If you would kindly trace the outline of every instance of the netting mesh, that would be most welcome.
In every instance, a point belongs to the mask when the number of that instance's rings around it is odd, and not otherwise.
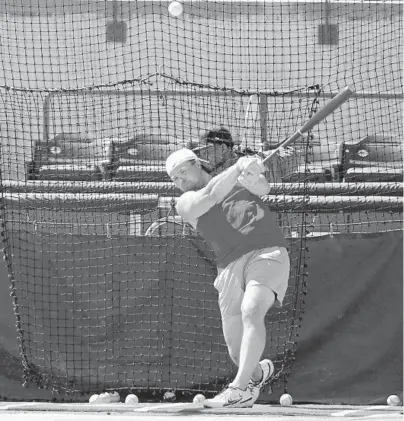
[[[307,237],[362,234],[402,229],[403,131],[402,117],[403,5],[393,1],[244,2],[184,1],[184,12],[177,18],[167,12],[168,1],[6,1],[0,4],[1,45],[0,102],[2,235],[16,317],[24,380],[65,393],[118,389],[152,391],[216,391],[233,376],[235,368],[227,355],[213,283],[216,273],[213,256],[207,244],[174,213],[173,200],[179,194],[165,174],[164,159],[177,148],[201,146],[200,133],[210,127],[226,127],[235,142],[231,160],[246,153],[266,155],[297,130],[347,84],[356,92],[350,99],[301,138],[277,152],[266,173],[272,191],[264,199],[275,214],[288,242],[292,265],[289,289],[282,309],[274,309],[266,316],[268,337],[265,353],[275,361],[276,373],[273,382],[286,387],[296,349],[307,286]],[[221,158],[202,148],[199,152],[214,168]]]

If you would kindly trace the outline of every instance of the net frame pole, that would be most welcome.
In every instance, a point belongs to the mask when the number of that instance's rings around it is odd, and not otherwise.
[[[260,123],[260,127],[261,143],[263,144],[267,141],[268,135],[268,101],[267,103],[268,98],[266,94],[260,92],[259,97],[259,105]]]

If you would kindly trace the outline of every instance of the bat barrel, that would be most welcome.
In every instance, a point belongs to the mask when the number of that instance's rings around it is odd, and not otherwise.
[[[333,98],[322,108],[307,121],[301,128],[297,130],[294,134],[284,141],[275,149],[263,160],[264,164],[269,162],[272,157],[277,153],[280,148],[286,146],[300,138],[303,134],[310,130],[339,107],[352,95],[354,91],[348,86],[347,86],[342,90]]]
[[[333,112],[338,108],[345,102],[347,101],[349,97],[353,94],[353,90],[348,86],[347,86],[333,98],[311,118],[301,127],[300,132],[304,133],[311,129],[321,121]]]

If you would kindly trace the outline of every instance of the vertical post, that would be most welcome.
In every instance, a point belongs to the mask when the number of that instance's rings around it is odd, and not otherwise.
[[[348,234],[352,232],[351,218],[351,214],[348,213],[346,216],[346,231]]]
[[[51,102],[51,98],[54,94],[53,93],[49,93],[45,98],[44,100],[43,107],[43,141],[46,142],[49,140],[49,133],[50,117],[49,115]]]
[[[259,102],[260,124],[260,128],[261,144],[263,144],[267,141],[268,129],[268,110],[267,95],[263,93],[259,93]]]
[[[327,0],[325,2],[325,23],[328,29],[329,25],[329,11],[330,13],[329,6],[329,1]]]
[[[114,23],[118,22],[117,16],[118,14],[118,7],[117,0],[113,0],[112,7],[112,13],[113,21]]]
[[[334,231],[334,225],[331,221],[330,223],[329,226],[329,233],[331,238],[333,237]]]

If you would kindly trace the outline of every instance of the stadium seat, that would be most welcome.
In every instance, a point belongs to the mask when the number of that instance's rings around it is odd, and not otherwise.
[[[403,141],[399,136],[388,134],[383,135],[375,134],[366,136],[356,142],[345,142],[343,152],[343,176],[345,181],[377,181],[381,182],[388,181],[403,181],[403,168],[402,164],[403,148]]]
[[[167,181],[168,177],[165,171],[165,160],[171,153],[180,148],[186,146],[185,141],[178,140],[175,137],[163,134],[150,133],[148,134],[143,133],[136,135],[129,139],[114,139],[112,146],[111,171],[111,176],[114,180],[121,181]]]
[[[115,171],[113,177],[115,181],[143,181],[166,182],[170,180],[165,170],[165,161],[147,161],[141,160],[132,165],[119,165]]]
[[[73,163],[75,164],[44,165],[41,165],[38,170],[37,179],[42,180],[53,180],[76,181],[86,181],[103,180],[102,173],[97,165],[86,164],[82,165]]]
[[[134,161],[141,160],[161,161],[165,160],[170,153],[181,147],[183,143],[171,136],[162,134],[155,134],[138,134],[129,139],[115,139],[113,145],[113,160],[118,160],[121,165],[133,165]]]
[[[60,133],[50,140],[37,142],[32,161],[27,164],[27,180],[55,180],[76,181],[80,180],[87,181],[105,180],[128,181],[168,181],[164,162],[167,156],[174,151],[186,145],[185,141],[180,141],[171,136],[156,134],[138,134],[130,138],[97,138],[92,136],[75,133]]]
[[[295,172],[288,177],[286,181],[293,182],[301,182],[305,181],[316,182],[330,182],[336,180],[338,176],[338,171],[336,171],[337,165],[333,166],[326,166],[322,163],[315,163],[311,164],[300,165]]]
[[[30,180],[40,179],[45,180],[101,180],[107,178],[107,170],[112,158],[112,140],[108,138],[97,138],[75,133],[60,133],[50,140],[37,142],[35,148],[32,161],[27,165],[27,178]]]
[[[388,166],[378,165],[379,166],[363,167],[357,167],[349,168],[346,172],[345,177],[345,181],[366,182],[376,182],[380,181],[385,182],[403,181],[403,168],[393,168]]]
[[[292,172],[289,171],[286,176],[282,178],[283,181],[294,182],[310,181],[311,182],[325,182],[340,181],[340,175],[342,160],[342,143],[331,143],[333,144],[317,145],[313,145],[308,152],[306,163],[304,161],[304,157],[303,150],[300,151],[300,159]]]

